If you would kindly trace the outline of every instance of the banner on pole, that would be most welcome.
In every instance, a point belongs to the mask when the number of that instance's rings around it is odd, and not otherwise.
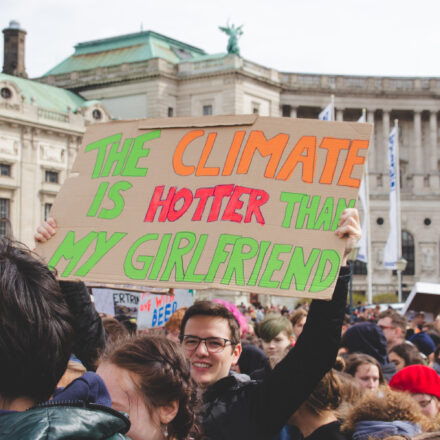
[[[122,121],[88,126],[70,178],[66,180],[53,206],[52,213],[58,225],[57,234],[47,243],[38,245],[37,251],[48,260],[49,266],[57,268],[60,279],[81,279],[87,281],[144,286],[193,289],[216,288],[255,293],[330,299],[337,278],[345,243],[334,235],[342,210],[355,206],[373,125],[354,122],[325,123],[317,120],[259,117],[255,115],[175,118]]]
[[[326,121],[333,121],[334,105],[332,101],[325,109],[321,111],[318,117],[319,120]]]
[[[397,208],[398,204],[397,178],[399,170],[397,159],[398,157],[398,131],[397,127],[393,127],[388,138],[388,160],[389,166],[390,188],[389,202],[390,202],[389,218],[390,228],[388,237],[384,251],[383,266],[389,269],[397,269],[396,264],[399,258],[398,245],[398,228]]]

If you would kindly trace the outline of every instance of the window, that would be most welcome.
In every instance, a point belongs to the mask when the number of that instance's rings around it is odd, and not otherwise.
[[[100,120],[102,118],[102,114],[100,110],[96,109],[94,111],[93,109],[92,115],[93,119],[98,120]]]
[[[367,273],[367,264],[364,262],[357,260],[353,263],[353,274],[356,275],[366,275]]]
[[[10,199],[0,198],[0,235],[3,236],[10,236],[11,233],[10,228],[11,230],[10,221]]]
[[[415,275],[415,254],[414,239],[412,235],[407,231],[403,230],[401,234],[402,246],[402,254],[403,258],[407,260],[407,265],[403,275]]]
[[[52,204],[50,203],[45,203],[44,206],[44,220],[46,221],[50,214],[50,211],[52,207]]]
[[[257,114],[258,116],[259,112],[259,107],[255,106],[253,108],[253,114]]]
[[[11,166],[10,164],[0,163],[0,176],[11,176]]]
[[[291,106],[289,105],[283,105],[282,108],[282,116],[285,117],[290,117],[291,115]]]
[[[6,87],[3,87],[0,92],[2,98],[6,99],[10,99],[12,95],[12,93],[10,89]]]
[[[54,183],[59,183],[59,173],[56,171],[50,171],[46,170],[45,173],[45,182]]]
[[[173,117],[174,115],[174,111],[173,107],[168,107],[168,113],[167,111],[168,117]]]
[[[203,105],[203,115],[205,116],[212,115],[213,113],[213,106],[211,105]]]

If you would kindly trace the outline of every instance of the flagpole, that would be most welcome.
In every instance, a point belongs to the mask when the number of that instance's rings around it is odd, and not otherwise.
[[[401,220],[400,197],[400,169],[399,146],[399,140],[398,119],[394,119],[394,126],[396,130],[396,144],[395,152],[396,174],[396,198],[397,238],[396,236],[398,263],[402,258],[401,233]],[[402,301],[402,271],[397,267],[398,298],[398,302],[401,303]]]
[[[334,94],[331,95],[332,111],[332,119],[330,120],[334,121],[336,120],[335,117],[335,111],[334,98],[335,98]]]

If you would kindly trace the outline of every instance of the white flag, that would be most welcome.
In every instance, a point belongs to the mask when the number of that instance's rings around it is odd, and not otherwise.
[[[362,224],[362,236],[359,242],[359,250],[357,260],[367,263],[368,259],[368,255],[367,234],[368,231],[367,222],[368,221],[367,214],[369,212],[367,202],[368,204],[367,195],[366,178],[365,173],[360,186],[359,193],[359,199],[361,203],[364,216]],[[359,123],[365,123],[365,113],[363,112],[361,116],[358,120]],[[368,172],[366,169],[364,173]]]
[[[388,138],[388,155],[390,184],[390,208],[389,215],[390,229],[384,252],[383,266],[389,269],[397,269],[396,264],[399,258],[398,245],[398,236],[399,230],[397,216],[398,195],[397,190],[397,178],[399,170],[398,163],[398,132],[397,127],[393,127]]]
[[[327,121],[332,121],[333,119],[334,105],[332,101],[324,110],[322,110],[318,117],[320,120]]]

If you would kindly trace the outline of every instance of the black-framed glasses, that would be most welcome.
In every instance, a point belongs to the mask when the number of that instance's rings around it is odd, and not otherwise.
[[[218,353],[223,351],[228,343],[231,345],[236,345],[232,340],[218,337],[214,337],[202,338],[196,336],[190,335],[180,335],[180,340],[184,349],[188,351],[195,351],[199,346],[202,341],[203,341],[208,352],[213,353]]]

